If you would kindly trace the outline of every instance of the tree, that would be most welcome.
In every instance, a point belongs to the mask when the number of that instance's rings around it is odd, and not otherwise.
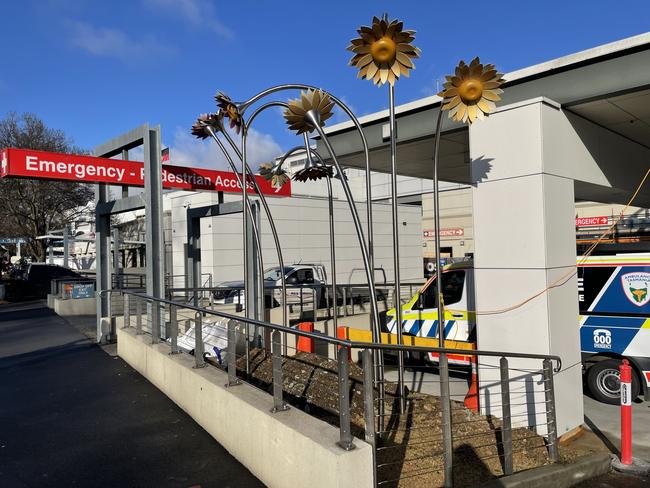
[[[0,236],[25,238],[27,243],[23,248],[25,253],[32,254],[40,261],[45,261],[47,240],[36,240],[36,236],[48,234],[51,230],[60,229],[72,222],[88,210],[87,206],[94,196],[93,190],[89,185],[75,182],[62,182],[47,180],[2,178],[0,182]],[[85,151],[75,147],[63,131],[47,127],[42,120],[33,114],[27,113],[19,115],[11,111],[4,119],[0,120],[0,149],[9,147],[67,153],[84,153]]]

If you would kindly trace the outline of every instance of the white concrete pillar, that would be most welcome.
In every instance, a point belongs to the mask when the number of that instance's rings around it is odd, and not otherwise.
[[[557,355],[562,358],[562,369],[555,377],[558,436],[583,423],[583,413],[576,277],[573,273],[576,264],[574,190],[574,180],[551,172],[543,149],[546,145],[543,119],[547,110],[549,114],[560,109],[552,101],[537,99],[503,108],[484,121],[473,124],[470,130],[470,153],[472,169],[475,248],[475,276],[478,348],[484,350]],[[546,420],[540,361],[510,359],[511,394],[513,425],[540,425],[537,432],[546,433]],[[482,411],[501,417],[498,359],[482,357],[479,375]],[[547,292],[539,293],[562,278],[563,283]],[[492,314],[529,300],[513,310]]]

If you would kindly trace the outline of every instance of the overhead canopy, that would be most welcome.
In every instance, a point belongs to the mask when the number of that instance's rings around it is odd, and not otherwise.
[[[631,143],[650,148],[650,32],[506,74],[502,107],[543,96],[560,104],[562,109],[593,122],[603,128],[621,135]],[[398,171],[401,175],[431,179],[435,124],[441,101],[436,95],[397,106]],[[469,131],[466,127],[443,117],[440,176],[442,180],[470,184],[469,166]],[[385,138],[388,111],[384,110],[360,118],[371,152],[371,169],[380,172],[388,172],[390,167],[389,141]],[[351,122],[345,122],[325,129],[343,165],[364,168],[361,142]],[[625,201],[630,189],[598,185],[576,180],[576,198],[612,202]],[[639,203],[650,207],[650,191],[647,196],[640,195]],[[619,161],[616,171],[626,171],[625,161]],[[319,147],[322,154],[326,154],[325,148]],[[631,169],[638,172],[638,165]]]

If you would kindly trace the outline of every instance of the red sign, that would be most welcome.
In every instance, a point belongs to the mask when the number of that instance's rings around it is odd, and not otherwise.
[[[444,228],[440,230],[440,237],[459,237],[464,236],[464,228]],[[429,230],[424,230],[422,235],[426,238],[435,238],[435,230],[431,229]]]
[[[577,227],[586,226],[600,226],[609,224],[609,217],[605,216],[598,216],[594,217],[576,218],[575,220],[575,224]]]
[[[76,181],[90,183],[104,183],[117,185],[144,186],[144,164],[139,162],[87,156],[8,148],[0,152],[1,169],[0,177],[20,177]],[[167,165],[163,165],[162,177],[164,189],[204,190],[240,193],[241,189],[233,172]],[[273,188],[269,182],[260,176],[255,176],[258,185],[263,194],[274,196],[291,196],[291,187],[289,181],[279,189]],[[249,181],[248,188],[253,193],[253,186]]]

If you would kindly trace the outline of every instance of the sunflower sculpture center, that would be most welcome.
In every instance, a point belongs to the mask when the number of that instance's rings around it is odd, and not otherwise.
[[[458,89],[458,93],[460,97],[464,103],[474,103],[478,101],[482,97],[483,89],[483,84],[480,80],[476,79],[470,79],[465,81],[464,81]]]
[[[391,37],[383,36],[382,38],[374,42],[371,46],[371,51],[374,61],[379,64],[388,63],[392,62],[395,59],[397,51],[397,46],[395,42]]]

